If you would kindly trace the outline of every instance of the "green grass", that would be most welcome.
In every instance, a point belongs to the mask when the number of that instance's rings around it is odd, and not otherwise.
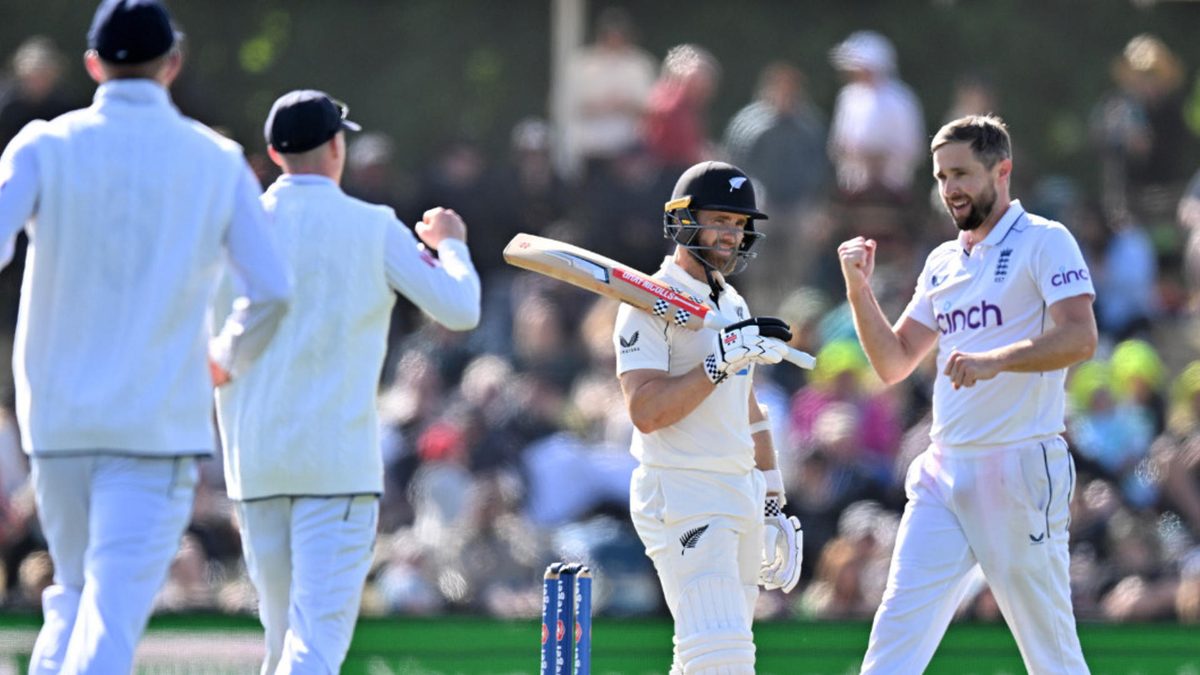
[[[407,618],[361,619],[342,673],[349,675],[447,675],[470,674],[514,675],[538,672],[540,630],[537,624],[468,617]],[[260,633],[255,619],[245,617],[200,615],[155,617],[142,648],[139,673],[245,673],[255,671]],[[1200,627],[1169,624],[1110,625],[1081,624],[1080,637],[1092,672],[1096,675],[1200,675]],[[857,622],[770,622],[755,626],[759,674],[787,675],[857,673],[868,638],[869,624]],[[593,628],[593,675],[645,675],[666,673],[670,660],[671,624],[662,619],[611,619],[600,617]],[[927,672],[932,675],[1014,675],[1025,672],[1013,639],[1004,624],[955,624],[950,628]],[[10,662],[17,671],[24,669],[38,620],[35,616],[0,616],[0,665]]]

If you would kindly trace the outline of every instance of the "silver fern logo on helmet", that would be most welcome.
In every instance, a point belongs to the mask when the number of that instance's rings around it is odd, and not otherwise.
[[[743,176],[735,177],[729,179],[730,189],[730,193],[737,189],[739,189],[747,182],[747,178]]]

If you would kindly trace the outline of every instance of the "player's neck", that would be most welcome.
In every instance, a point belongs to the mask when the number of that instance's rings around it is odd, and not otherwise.
[[[699,281],[707,283],[706,277],[703,265],[694,255],[682,246],[677,246],[673,257],[674,263],[690,276]]]

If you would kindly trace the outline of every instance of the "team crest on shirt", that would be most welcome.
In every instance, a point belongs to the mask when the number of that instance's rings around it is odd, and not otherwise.
[[[1001,250],[994,271],[994,282],[1002,282],[1006,277],[1009,271],[1009,264],[1013,249],[1009,248]]]

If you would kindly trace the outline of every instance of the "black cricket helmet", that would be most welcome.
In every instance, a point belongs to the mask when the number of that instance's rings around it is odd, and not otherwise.
[[[755,230],[755,219],[767,219],[767,215],[758,210],[752,181],[743,171],[727,163],[715,161],[705,161],[690,167],[678,179],[671,198],[664,206],[664,235],[687,249],[706,266],[713,267],[699,252],[715,248],[699,244],[699,232],[707,227],[699,224],[695,211],[704,210],[729,212],[749,216],[739,248],[725,269],[714,270],[728,275],[740,272],[756,254],[750,250],[763,235]]]

